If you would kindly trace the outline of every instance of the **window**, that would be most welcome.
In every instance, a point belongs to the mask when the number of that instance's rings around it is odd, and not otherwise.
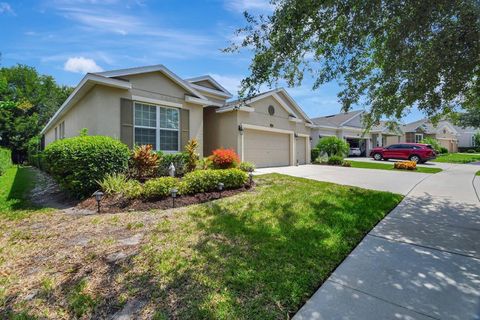
[[[58,140],[58,127],[55,127],[54,132],[55,137],[54,141]]]
[[[64,139],[65,137],[65,124],[64,120],[61,124],[60,122],[59,129],[59,139]]]
[[[423,139],[423,134],[415,134],[415,143],[420,143]]]
[[[140,145],[148,144],[153,146],[154,150],[169,151],[179,151],[179,110],[174,108],[165,107],[136,102],[135,103],[135,144]]]

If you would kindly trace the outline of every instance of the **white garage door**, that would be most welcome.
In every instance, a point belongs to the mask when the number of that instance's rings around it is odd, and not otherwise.
[[[244,161],[253,162],[257,167],[288,166],[290,163],[290,135],[288,134],[254,130],[245,130],[244,135]]]
[[[299,164],[306,164],[306,138],[304,137],[300,137],[296,138],[296,159],[297,159]]]

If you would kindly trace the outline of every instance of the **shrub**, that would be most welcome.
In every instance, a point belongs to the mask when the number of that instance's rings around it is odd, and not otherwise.
[[[130,179],[131,180],[127,180],[127,182],[124,187],[124,191],[122,193],[126,198],[131,199],[137,199],[143,196],[143,186],[140,182],[136,180]]]
[[[348,155],[349,151],[349,144],[343,139],[333,136],[328,137],[324,137],[320,139],[316,147],[320,153],[326,153],[329,157],[338,155],[343,157]]]
[[[233,149],[217,149],[212,152],[211,160],[212,159],[213,164],[214,168],[219,169],[224,169],[233,168],[237,167],[240,161],[238,156]]]
[[[12,164],[11,155],[11,151],[8,149],[4,148],[0,148],[0,176],[5,173],[5,172]]]
[[[439,141],[435,139],[430,137],[427,137],[422,140],[421,139],[421,143],[431,145],[434,150],[438,153],[441,153],[441,149],[442,147]]]
[[[441,147],[440,150],[440,154],[444,154],[448,153],[448,149],[444,147]]]
[[[194,139],[189,140],[189,141],[185,147],[186,159],[186,168],[187,172],[194,171],[197,167],[197,166],[199,159],[199,155],[197,152],[198,144],[198,140]]]
[[[395,169],[408,170],[416,170],[416,165],[418,164],[414,161],[398,161],[400,162],[395,162],[394,167]]]
[[[342,164],[343,167],[351,167],[351,162],[347,161],[344,161]]]
[[[159,162],[158,173],[159,176],[169,176],[169,167],[172,162],[175,168],[175,176],[182,176],[186,173],[187,155],[184,153],[159,153],[160,158]]]
[[[47,146],[44,152],[44,159],[48,170],[59,183],[61,187],[73,196],[80,198],[90,196],[98,187],[97,181],[101,181],[108,174],[119,173],[123,173],[127,171],[130,152],[127,146],[119,141],[109,137],[103,136],[81,136],[59,140]]]
[[[338,155],[334,155],[329,157],[327,163],[330,165],[342,165],[344,161],[343,157]]]
[[[171,177],[161,177],[146,181],[143,187],[143,194],[145,198],[150,199],[159,199],[164,198],[170,195],[170,190],[173,188],[178,186],[178,179]]]
[[[233,168],[235,169],[212,170],[212,169],[194,171],[185,175],[180,183],[179,190],[181,194],[192,194],[201,192],[216,191],[220,182],[224,183],[224,188],[229,189],[238,188],[244,185],[248,181],[248,176],[243,170]]]
[[[320,150],[317,148],[315,147],[311,149],[311,160],[314,161],[320,156]]]
[[[113,173],[111,174],[107,174],[101,181],[97,181],[101,189],[104,193],[108,195],[119,194],[123,193],[128,182],[128,179],[126,175],[121,173]]]
[[[131,176],[137,179],[142,181],[148,178],[156,176],[159,163],[159,155],[152,151],[152,145],[143,145],[141,146],[136,146],[131,154],[129,167]]]
[[[239,166],[239,169],[246,172],[253,172],[255,169],[255,165],[253,163],[249,162],[241,162]]]
[[[465,152],[470,153],[476,153],[476,150],[474,149],[469,149]]]

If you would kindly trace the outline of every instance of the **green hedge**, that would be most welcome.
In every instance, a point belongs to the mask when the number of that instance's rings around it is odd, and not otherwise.
[[[127,171],[130,152],[127,146],[119,141],[109,137],[103,136],[80,136],[71,138],[59,140],[47,146],[43,154],[46,168],[59,183],[61,187],[74,197],[81,198],[89,196],[98,188],[97,182],[103,179],[106,174],[121,173]]]
[[[10,149],[0,148],[0,175],[3,175],[7,169],[11,166],[12,166],[11,153]]]
[[[186,174],[183,178],[179,186],[179,190],[181,194],[192,194],[217,190],[218,186],[218,183],[222,182],[225,189],[241,188],[248,181],[248,174],[242,170],[234,168],[236,169],[223,169],[215,170],[211,169],[194,171]]]
[[[176,153],[166,153],[158,152],[160,158],[159,163],[158,172],[159,176],[168,176],[169,172],[168,170],[171,163],[173,163],[175,168],[175,176],[182,176],[185,174],[188,160],[188,155],[182,152]]]
[[[159,178],[151,179],[145,182],[143,190],[143,194],[146,199],[161,199],[170,196],[170,190],[178,186],[178,179],[171,177],[161,177]]]

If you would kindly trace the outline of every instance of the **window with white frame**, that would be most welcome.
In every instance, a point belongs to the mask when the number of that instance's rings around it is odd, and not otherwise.
[[[64,120],[61,124],[60,122],[59,129],[59,139],[64,139],[65,137],[65,124]]]
[[[420,143],[423,139],[423,134],[419,133],[421,134],[416,133],[415,136],[415,143]]]
[[[168,151],[179,151],[179,109],[160,106],[137,102],[135,102],[135,144],[140,145],[150,144],[155,150]]]
[[[471,138],[471,146],[474,147],[476,146],[475,136],[474,134]]]

